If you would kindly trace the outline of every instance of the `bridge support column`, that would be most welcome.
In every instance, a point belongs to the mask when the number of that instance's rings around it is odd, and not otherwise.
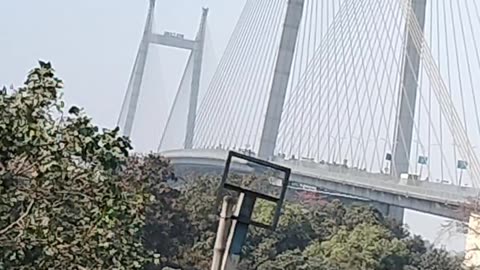
[[[196,119],[197,110],[198,98],[200,87],[200,82],[202,69],[204,46],[206,30],[206,22],[208,14],[208,9],[203,9],[201,24],[200,28],[195,41],[195,47],[192,52],[193,56],[193,72],[191,86],[190,98],[187,121],[187,126],[185,140],[184,145],[185,149],[189,149],[193,148],[193,142]]]
[[[144,31],[134,65],[131,76],[129,80],[128,87],[122,106],[117,125],[121,126],[122,132],[124,136],[130,137],[132,130],[138,104],[138,100],[140,95],[140,89],[142,84],[150,42],[150,35],[151,37],[154,18],[154,13],[156,0],[150,0],[150,4]]]
[[[415,114],[417,95],[419,71],[420,69],[420,57],[421,51],[417,50],[411,36],[410,32],[407,28],[406,37],[406,49],[403,64],[403,81],[400,87],[400,105],[397,114],[395,133],[393,154],[392,173],[399,178],[401,174],[409,172],[409,167]],[[427,0],[410,0],[412,5],[413,13],[409,16],[415,16],[423,32],[424,29]],[[399,221],[403,221],[403,215],[404,209],[391,206],[390,213]],[[397,218],[402,217],[401,220]]]
[[[297,42],[297,38],[305,4],[305,0],[289,0],[281,40],[280,47],[277,58],[276,63],[274,76],[269,98],[260,144],[259,155],[262,158],[269,158],[273,156],[276,144],[284,104],[293,61],[294,54]]]
[[[403,224],[404,216],[404,208],[398,207],[392,205],[388,205],[388,211],[386,215],[387,217],[396,221],[399,223]]]
[[[465,265],[468,267],[476,267],[480,266],[480,214],[471,213],[468,225],[468,231],[466,239],[465,256]]]
[[[371,205],[379,211],[383,216],[394,220],[400,223],[403,223],[404,209],[405,208],[402,208],[378,202],[371,202],[370,205]]]

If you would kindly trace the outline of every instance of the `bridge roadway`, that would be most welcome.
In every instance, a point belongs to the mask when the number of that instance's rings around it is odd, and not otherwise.
[[[385,204],[392,205],[425,213],[457,220],[467,220],[469,215],[461,211],[462,205],[477,197],[480,191],[474,188],[464,187],[422,181],[408,182],[394,178],[389,175],[377,174],[331,165],[323,165],[312,161],[294,160],[285,160],[277,157],[272,162],[291,168],[290,183],[295,186],[314,187],[324,191],[339,193]],[[186,166],[190,168],[223,168],[228,152],[224,150],[208,149],[209,150],[195,149],[191,150],[181,150],[167,151],[160,154],[170,159],[172,166]]]

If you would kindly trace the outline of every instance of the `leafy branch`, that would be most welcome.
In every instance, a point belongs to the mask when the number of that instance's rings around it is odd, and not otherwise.
[[[34,203],[33,199],[29,204],[25,212],[14,222],[9,225],[3,229],[0,230],[0,236],[6,233],[12,228],[16,225],[19,225],[22,220],[27,216],[28,216],[34,204]]]

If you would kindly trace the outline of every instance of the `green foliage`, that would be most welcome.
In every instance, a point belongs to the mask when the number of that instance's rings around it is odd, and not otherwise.
[[[249,233],[240,269],[278,270],[282,269],[327,270],[410,270],[430,269],[443,270],[463,270],[461,260],[445,251],[436,249],[426,245],[419,237],[410,237],[401,226],[383,218],[375,209],[361,206],[347,206],[335,201],[324,206],[304,206],[294,202],[286,202],[277,232],[273,232],[251,227]],[[179,255],[170,260],[181,269],[209,269],[216,229],[216,217],[211,214],[215,212],[215,191],[220,180],[217,176],[193,177],[180,195],[177,201],[192,226],[184,231],[194,242],[177,249]],[[254,216],[255,220],[266,221],[271,216],[273,209],[272,205],[259,201]],[[180,223],[172,226],[181,226]]]
[[[309,247],[307,254],[313,256],[323,255],[327,261],[341,269],[378,269],[384,263],[392,257],[403,257],[407,255],[405,244],[398,239],[393,238],[392,235],[388,229],[379,225],[372,225],[367,222],[357,226],[349,232],[346,227],[342,227],[330,240]],[[398,265],[397,263],[392,265]]]
[[[168,266],[177,269],[209,269],[217,223],[216,191],[220,178],[216,176],[191,177],[182,191],[172,189],[165,180],[173,175],[167,160],[157,156],[129,156],[130,145],[128,140],[118,135],[118,130],[101,130],[76,106],[65,111],[62,95],[62,82],[54,76],[54,72],[49,63],[41,63],[28,76],[25,86],[9,94],[3,88],[0,92],[0,269],[138,269],[144,266],[148,269],[161,269]],[[273,232],[251,227],[245,247],[241,269],[367,270],[462,270],[462,260],[446,252],[428,246],[418,237],[410,237],[402,227],[385,219],[373,209],[359,206],[348,207],[336,201],[323,206],[307,206],[294,202],[286,203],[277,232]],[[259,201],[254,218],[267,224],[272,214],[273,206]],[[237,178],[237,182],[251,181],[252,179]]]
[[[80,109],[73,107],[65,115],[62,97],[62,81],[56,78],[50,64],[41,62],[39,67],[30,72],[24,86],[10,94],[4,92],[0,96],[0,269],[139,269],[149,257],[142,247],[142,229],[144,225],[146,206],[150,199],[146,185],[141,181],[149,177],[126,177],[131,172],[122,170],[127,163],[130,143],[118,135],[118,129],[100,131]]]

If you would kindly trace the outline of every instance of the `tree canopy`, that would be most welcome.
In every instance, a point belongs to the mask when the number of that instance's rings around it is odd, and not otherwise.
[[[62,81],[56,77],[50,64],[41,62],[39,67],[30,72],[24,86],[9,94],[3,91],[0,96],[0,269],[131,269],[140,268],[148,257],[142,246],[141,238],[145,215],[145,206],[150,197],[145,185],[136,177],[129,177],[128,171],[121,168],[127,164],[130,142],[118,135],[118,130],[100,130],[78,107],[72,107],[65,113],[62,97]]]
[[[244,250],[245,256],[242,263],[242,269],[282,269],[375,270],[462,270],[463,258],[429,245],[418,236],[412,236],[400,226],[383,217],[373,208],[360,205],[345,206],[337,200],[325,205],[306,205],[296,202],[287,202],[277,231],[273,232],[251,227]],[[214,217],[208,217],[213,211],[211,202],[216,197],[214,192],[218,179],[213,176],[197,179],[181,193],[179,199],[186,208],[186,213],[197,232],[203,232],[195,237],[195,243],[186,254],[187,258],[177,257],[179,264],[189,269],[207,269],[212,252],[216,222]],[[266,215],[273,210],[270,205],[264,205],[256,215]],[[190,254],[194,254],[195,262],[190,261],[186,264],[180,263],[185,260],[191,260]]]
[[[131,148],[129,140],[120,136],[118,128],[113,130],[101,129],[77,106],[66,110],[62,95],[62,81],[56,77],[50,63],[42,63],[30,72],[24,85],[11,93],[0,91],[0,269],[161,269],[165,267],[195,270],[209,269],[217,223],[215,204],[219,175],[191,176],[180,191],[172,188],[166,182],[173,174],[168,161],[157,155],[130,155]],[[299,202],[286,202],[277,232],[272,232],[257,228],[250,228],[241,269],[266,269],[385,270],[462,270],[462,258],[429,246],[419,237],[410,235],[402,227],[387,220],[372,208],[364,206],[347,206],[335,201],[324,205],[306,204]],[[255,218],[266,218],[272,213],[272,207],[259,201],[259,210]]]

